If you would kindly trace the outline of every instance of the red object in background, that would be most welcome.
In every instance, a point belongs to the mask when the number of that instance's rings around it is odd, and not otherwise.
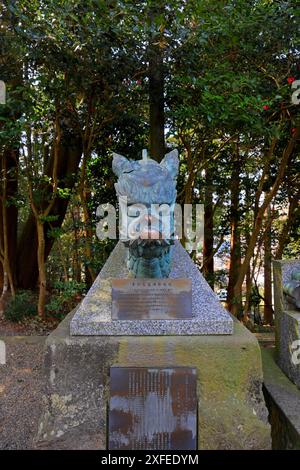
[[[269,105],[264,105],[263,108],[265,110],[269,110],[270,109]]]
[[[295,77],[288,77],[287,81],[288,81],[289,84],[291,84],[296,80]]]
[[[295,133],[297,129],[296,128],[292,128],[291,131],[293,135]]]

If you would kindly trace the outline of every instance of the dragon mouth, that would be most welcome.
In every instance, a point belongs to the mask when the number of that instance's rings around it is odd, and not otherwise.
[[[159,239],[144,239],[138,238],[138,239],[126,242],[125,244],[129,249],[131,255],[136,258],[144,258],[145,260],[149,260],[155,258],[160,258],[168,253],[172,244],[173,244],[173,240]]]
[[[151,238],[144,239],[142,238],[138,238],[134,240],[129,240],[125,242],[126,246],[130,248],[133,248],[142,247],[140,248],[153,246],[160,247],[169,247],[172,243],[174,241],[160,238],[153,239]]]

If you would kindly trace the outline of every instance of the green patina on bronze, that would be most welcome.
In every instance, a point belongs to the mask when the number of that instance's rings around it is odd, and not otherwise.
[[[126,236],[124,240],[125,245],[129,247],[128,260],[128,269],[136,278],[165,278],[169,276],[171,265],[171,247],[173,243],[174,221],[174,206],[176,199],[176,181],[179,163],[177,149],[167,154],[160,164],[151,159],[144,158],[138,161],[129,160],[121,155],[114,154],[112,167],[114,172],[118,177],[118,181],[115,185],[116,191],[119,198],[125,198],[129,208],[134,205],[141,204],[148,210],[146,217],[149,221],[149,230],[147,225],[144,235],[134,239]],[[169,206],[169,234],[166,238],[161,227],[161,216],[153,217],[153,204]],[[138,219],[139,215],[135,213],[126,220],[130,222]]]

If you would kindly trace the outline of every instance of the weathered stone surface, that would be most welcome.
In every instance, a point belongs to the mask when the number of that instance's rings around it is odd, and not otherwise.
[[[288,302],[293,304],[298,311],[300,308],[300,281],[298,280],[293,279],[288,282],[288,283],[283,285],[284,294],[286,295]]]
[[[262,355],[264,378],[264,393],[266,398],[266,402],[269,410],[269,418],[272,428],[272,448],[278,450],[287,450],[296,449],[300,450],[300,390],[289,380],[276,363],[275,359],[276,355],[274,349],[262,349]]]
[[[266,449],[270,447],[270,430],[267,420],[267,412],[262,394],[262,379],[261,356],[256,338],[238,322],[234,321],[234,331],[233,335],[195,336],[70,336],[69,329],[72,312],[46,340],[46,365],[47,387],[45,395],[44,410],[40,423],[37,444],[41,448],[83,448],[102,449],[106,448],[107,428],[107,406],[109,395],[109,368],[113,366],[126,367],[194,367],[197,371],[198,421],[198,449]]]
[[[300,388],[300,364],[295,363],[292,359],[292,355],[295,350],[293,347],[300,338],[300,312],[295,309],[294,305],[290,304],[287,297],[283,293],[283,285],[289,282],[292,278],[292,273],[300,268],[300,262],[296,260],[288,261],[276,261],[273,262],[274,278],[274,293],[275,315],[275,333],[277,360],[279,365],[291,380]]]
[[[78,335],[199,335],[218,335],[231,334],[233,330],[233,321],[199,271],[186,251],[179,242],[175,243],[172,259],[172,267],[170,278],[187,278],[192,280],[192,319],[167,320],[124,320],[112,321],[111,278],[128,278],[129,274],[126,263],[127,250],[120,241],[107,261],[93,285],[77,310],[71,322],[71,335]]]

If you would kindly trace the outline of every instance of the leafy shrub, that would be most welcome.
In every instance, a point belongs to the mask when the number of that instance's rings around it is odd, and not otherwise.
[[[18,322],[22,320],[26,317],[34,316],[37,315],[37,301],[36,297],[32,292],[25,290],[19,290],[16,294],[15,299],[11,298],[6,306],[4,314],[6,319],[13,322]]]
[[[52,316],[56,318],[62,318],[74,308],[77,306],[80,301],[85,290],[85,284],[74,281],[64,282],[60,281],[53,284],[53,290],[50,295],[49,300],[46,306],[46,310],[47,314]]]

